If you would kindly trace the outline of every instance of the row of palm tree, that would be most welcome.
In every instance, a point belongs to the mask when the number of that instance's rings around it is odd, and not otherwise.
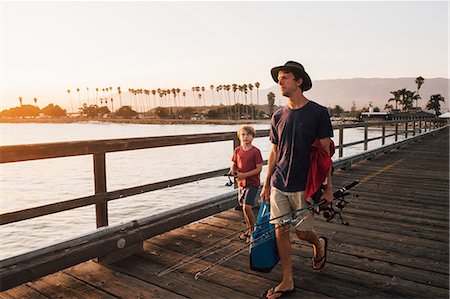
[[[128,105],[140,113],[144,113],[158,107],[168,107],[175,109],[191,106],[186,103],[186,99],[187,93],[179,88],[163,89],[160,88],[156,89],[128,88],[130,102]],[[215,91],[217,94],[217,100],[218,104],[228,106],[241,107],[235,104],[243,103],[246,110],[245,116],[253,119],[255,116],[255,112],[253,100],[253,89],[257,88],[256,101],[256,105],[259,105],[259,81],[253,84],[223,84],[216,86],[210,85],[211,92],[210,105],[214,107],[216,105],[215,96]],[[113,87],[101,88],[102,93],[99,97],[100,88],[95,88],[95,92],[93,95],[93,105],[100,106],[111,106],[111,111],[114,112],[114,98],[112,93]],[[205,95],[206,87],[195,86],[191,88],[192,92],[192,99],[193,106],[203,106],[206,111],[207,103]],[[81,97],[80,88],[76,88],[78,99],[79,110],[83,105]],[[120,87],[116,87],[120,102],[120,107],[123,107],[122,98],[122,92]],[[70,88],[67,91],[71,105],[72,112],[75,112]],[[90,105],[89,89],[87,86],[86,93],[85,104]],[[242,111],[234,111],[235,118],[240,118]],[[231,100],[230,90],[233,92],[233,100]],[[248,95],[250,99],[250,105],[248,105]],[[159,102],[156,98],[157,93],[159,96]],[[183,101],[179,98],[181,93]],[[152,93],[152,99],[149,98]],[[250,106],[250,113],[248,110]]]
[[[416,109],[418,106],[418,102],[421,98],[419,93],[420,87],[424,84],[425,80],[421,75],[414,80],[417,86],[417,91],[410,91],[405,88],[390,92],[394,96],[389,99],[387,104],[385,105],[385,109],[392,109],[394,108],[390,103],[391,101],[395,103],[395,109],[398,110],[398,105],[401,104],[403,110],[405,111],[414,107],[414,101],[416,101]]]
[[[410,91],[405,88],[399,90],[390,92],[393,96],[393,97],[389,99],[387,105],[386,103],[385,109],[391,109],[394,107],[388,103],[393,102],[395,102],[395,109],[398,110],[398,105],[402,106],[402,110],[404,110],[405,111],[414,107],[414,101],[416,101],[416,107],[418,107],[418,100],[421,99],[420,95],[414,91]]]
[[[392,109],[394,108],[390,102],[395,102],[395,109],[398,110],[398,105],[402,106],[401,110],[406,111],[414,107],[414,101],[416,101],[416,109],[418,106],[418,102],[421,97],[419,93],[420,88],[424,84],[425,80],[423,77],[419,76],[415,80],[417,87],[417,91],[410,91],[405,88],[390,92],[394,96],[389,99],[387,104],[385,105],[385,109]],[[430,96],[430,100],[426,103],[426,109],[435,111],[435,113],[438,117],[440,114],[440,102],[445,102],[445,98],[439,94],[435,94]]]

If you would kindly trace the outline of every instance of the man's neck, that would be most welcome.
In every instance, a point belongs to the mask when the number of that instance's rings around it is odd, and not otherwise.
[[[309,101],[303,94],[302,92],[297,92],[288,98],[288,102],[287,104],[289,108],[293,109],[297,109],[301,108],[306,105]]]

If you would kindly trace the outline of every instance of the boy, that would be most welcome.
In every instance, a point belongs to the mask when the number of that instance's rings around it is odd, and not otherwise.
[[[252,145],[252,142],[256,133],[253,127],[249,126],[242,126],[237,133],[241,145],[236,148],[232,157],[232,164],[230,169],[230,173],[236,176],[239,188],[238,195],[238,202],[243,208],[243,214],[247,229],[245,233],[241,234],[239,238],[247,243],[250,243],[250,235],[253,230],[255,222],[255,217],[252,208],[255,203],[256,198],[260,184],[260,173],[262,169],[263,159],[259,149]]]

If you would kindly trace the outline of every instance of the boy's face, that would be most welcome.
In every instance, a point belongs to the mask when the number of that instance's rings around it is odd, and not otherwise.
[[[252,140],[253,140],[253,136],[246,131],[244,130],[242,130],[240,136],[240,140],[241,144],[247,144],[245,145],[251,144]]]

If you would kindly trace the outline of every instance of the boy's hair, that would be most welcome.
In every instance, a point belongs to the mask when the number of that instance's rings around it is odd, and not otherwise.
[[[240,139],[241,135],[242,130],[243,131],[246,131],[246,133],[253,136],[254,137],[256,136],[256,132],[254,128],[253,127],[248,125],[246,125],[242,126],[237,132],[237,135]]]

